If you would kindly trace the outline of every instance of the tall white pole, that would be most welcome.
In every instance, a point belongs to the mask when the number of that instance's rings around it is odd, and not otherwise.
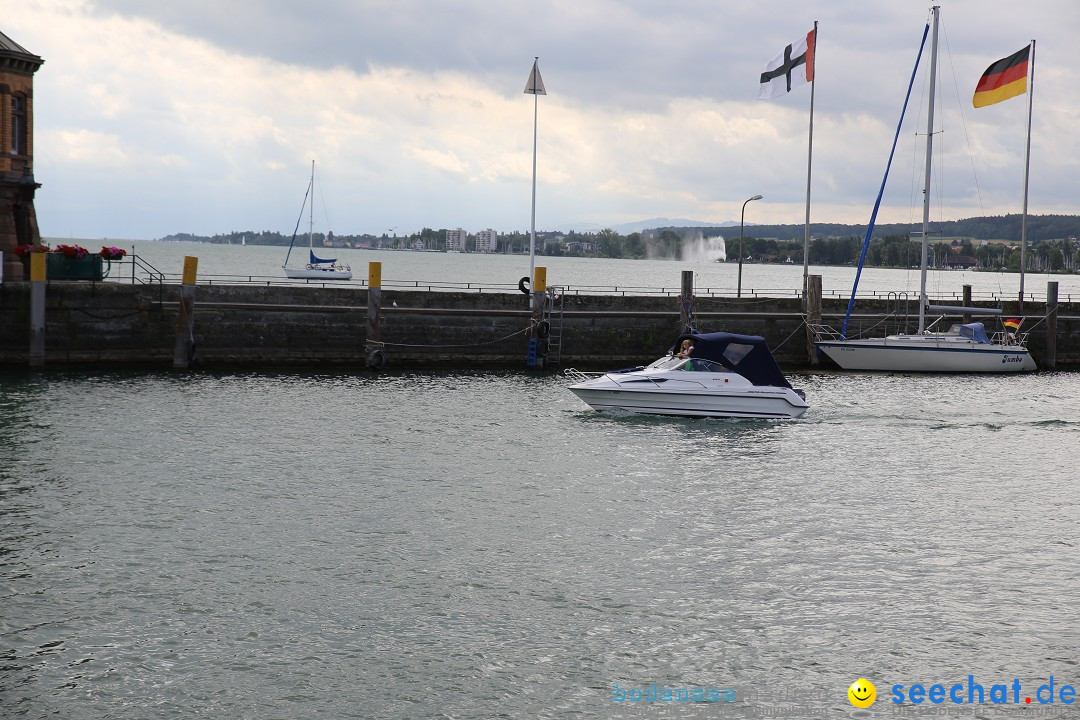
[[[930,70],[927,135],[924,186],[923,215],[920,269],[920,299],[918,332],[922,334],[925,329],[927,260],[929,227],[932,154],[932,146],[934,113],[936,89],[936,71],[937,59],[939,6],[932,6],[933,24]]]
[[[535,279],[535,230],[537,163],[537,141],[538,119],[538,94],[534,93],[534,135],[532,176],[532,201],[530,235],[530,271],[529,275],[530,283],[530,292],[532,292]]]
[[[810,243],[811,183],[814,105],[814,92],[816,81],[816,72],[814,72],[815,81],[811,81],[811,92],[808,147],[807,182],[805,216],[804,239],[803,306],[804,312],[807,308],[808,262]],[[816,65],[818,22],[814,21],[814,64]]]
[[[1026,266],[1026,228],[1028,212],[1028,199],[1030,159],[1032,115],[1034,83],[1035,39],[1031,43],[1030,63],[1031,69],[1028,92],[1029,101],[1028,114],[1025,165],[1021,238],[1020,282],[1019,289],[1019,306],[1022,311],[1024,300],[1024,286]]]

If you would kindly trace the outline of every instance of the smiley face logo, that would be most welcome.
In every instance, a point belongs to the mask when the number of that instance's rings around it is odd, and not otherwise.
[[[848,690],[848,697],[851,704],[857,708],[865,709],[874,703],[876,699],[876,687],[863,677],[852,683]]]

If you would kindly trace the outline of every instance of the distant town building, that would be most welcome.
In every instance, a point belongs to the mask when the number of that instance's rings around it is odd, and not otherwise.
[[[446,231],[446,249],[449,251],[464,252],[466,248],[467,234],[465,230],[458,228],[458,229]]]
[[[950,255],[945,260],[945,267],[951,269],[966,269],[973,268],[978,266],[978,261],[973,257],[961,255]]]
[[[587,242],[571,241],[566,244],[566,250],[571,253],[578,252],[595,252],[598,248],[598,244]]]
[[[22,263],[13,251],[18,245],[41,242],[34,204],[35,191],[41,186],[35,182],[33,171],[33,76],[43,62],[42,58],[31,53],[0,32],[0,249],[3,259],[3,280],[23,280]]]
[[[492,253],[496,251],[497,247],[497,232],[491,228],[476,232],[476,248],[477,252],[488,253]]]

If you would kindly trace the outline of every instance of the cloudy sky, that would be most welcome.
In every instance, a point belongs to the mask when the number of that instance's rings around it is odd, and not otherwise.
[[[802,223],[804,214],[810,85],[770,102],[757,100],[759,74],[769,59],[819,22],[815,116],[812,221],[867,222],[930,6],[909,0],[252,0],[26,0],[6,6],[0,30],[45,61],[35,78],[35,169],[39,223],[45,236],[144,239],[180,232],[203,234],[262,229],[292,232],[314,159],[322,195],[315,210],[335,233],[408,233],[424,227],[528,231],[532,180],[533,96],[522,93],[535,55],[549,94],[539,98],[537,229],[601,227],[656,217],[737,222],[744,199],[760,193],[766,198],[747,207],[747,222]],[[943,0],[933,219],[1021,211],[1027,96],[975,111],[970,103],[976,81],[989,64],[1037,40],[1030,212],[1080,213],[1080,80],[1075,49],[1080,12],[1077,0]],[[912,100],[880,219],[920,221],[925,92]]]

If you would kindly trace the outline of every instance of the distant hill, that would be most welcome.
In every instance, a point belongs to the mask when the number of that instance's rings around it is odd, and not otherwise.
[[[967,237],[977,240],[1005,240],[1015,242],[1020,241],[1022,216],[1018,214],[977,217],[958,220],[931,223],[931,232],[940,237]],[[1080,215],[1029,215],[1027,223],[1027,241],[1035,243],[1042,240],[1080,237]],[[804,225],[755,225],[746,225],[746,234],[759,238],[775,238],[781,240],[801,240],[804,235]],[[811,237],[864,237],[866,229],[866,224],[811,223]],[[692,230],[700,230],[708,234],[710,230],[723,235],[722,229],[730,227],[731,222],[712,226],[699,223],[688,224],[672,223],[647,228],[658,232],[667,229],[683,234]],[[879,237],[902,235],[921,230],[921,222],[916,225],[880,223],[875,226],[874,236]]]
[[[642,232],[647,229],[653,229],[674,227],[685,228],[718,227],[726,227],[739,224],[733,221],[715,222],[706,222],[684,219],[654,218],[650,219],[611,225],[605,225],[594,223],[561,223],[546,229],[550,230],[567,231],[572,230],[579,233],[596,233],[605,229],[610,229],[622,235],[628,235],[635,232]]]

